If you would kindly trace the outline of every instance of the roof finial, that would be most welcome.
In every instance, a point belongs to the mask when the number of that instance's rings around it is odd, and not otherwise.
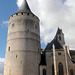
[[[31,13],[31,11],[28,4],[26,0],[23,0],[23,2],[18,11],[17,12],[17,13],[22,12],[23,12]]]

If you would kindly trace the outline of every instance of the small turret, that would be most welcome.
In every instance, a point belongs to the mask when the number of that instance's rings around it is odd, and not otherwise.
[[[60,44],[62,46],[62,48],[65,43],[64,39],[64,35],[62,31],[62,29],[58,28],[55,38]]]

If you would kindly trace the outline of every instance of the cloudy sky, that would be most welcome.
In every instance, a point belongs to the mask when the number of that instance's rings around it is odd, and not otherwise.
[[[62,29],[65,37],[66,45],[69,45],[70,47],[70,49],[75,49],[75,0],[27,0],[28,3],[32,12],[39,17],[40,21],[40,30],[41,36],[40,34],[41,38],[41,46],[43,49],[46,45],[48,43],[53,39],[55,35],[58,28],[59,26]],[[5,0],[1,0],[0,5],[0,12],[1,10],[0,15],[0,75],[2,75],[3,71],[5,54],[6,44],[7,35],[8,23],[9,17],[17,11],[21,4],[22,4],[23,0],[8,0],[8,2]]]

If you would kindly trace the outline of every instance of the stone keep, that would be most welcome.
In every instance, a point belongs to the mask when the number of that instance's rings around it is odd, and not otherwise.
[[[4,75],[38,75],[40,58],[40,34],[39,21],[38,17],[33,14],[30,9],[26,1],[24,0],[21,6],[17,12],[18,13],[16,13],[10,17],[9,22],[8,31],[7,44],[6,49],[5,62],[4,71]]]

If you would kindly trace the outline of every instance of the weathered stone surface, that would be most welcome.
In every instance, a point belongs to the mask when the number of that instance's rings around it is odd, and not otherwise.
[[[35,16],[33,16],[33,14],[26,15],[28,14],[24,13],[23,12],[23,16],[21,13],[17,13],[17,15],[15,14],[11,16],[9,20],[8,33],[7,42],[6,51],[5,62],[4,75],[38,75],[38,68],[40,60],[40,34],[39,19]]]

